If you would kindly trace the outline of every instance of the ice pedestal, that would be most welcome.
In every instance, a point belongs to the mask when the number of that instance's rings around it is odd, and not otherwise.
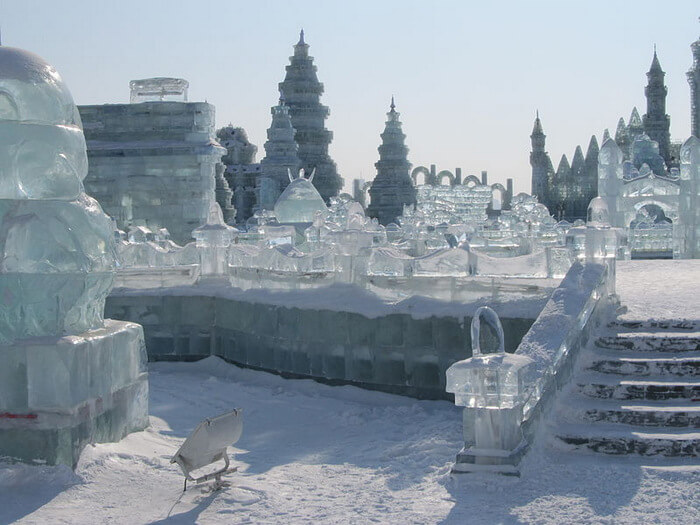
[[[16,341],[11,345],[0,345],[0,456],[14,460],[54,464],[64,464],[75,467],[82,449],[88,443],[118,441],[128,433],[145,428],[148,424],[148,390],[145,348],[141,326],[134,323],[106,320],[103,328],[87,331],[77,335],[58,337],[36,337]]]
[[[503,329],[496,313],[490,307],[480,307],[472,319],[471,332],[473,357],[453,364],[446,372],[447,383],[446,390],[455,394],[455,405],[464,406],[463,431],[465,446],[458,456],[452,471],[456,473],[485,471],[518,476],[517,465],[527,447],[521,429],[525,396],[524,375],[533,362],[529,357],[505,353]],[[481,352],[484,339],[495,352],[486,354]],[[483,330],[482,323],[490,330]]]

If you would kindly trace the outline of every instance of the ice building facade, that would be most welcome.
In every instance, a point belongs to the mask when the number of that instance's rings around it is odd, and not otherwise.
[[[546,136],[538,113],[535,121],[531,137],[532,150],[530,156],[530,163],[532,167],[532,195],[536,196],[540,202],[544,204],[557,219],[572,222],[585,219],[587,206],[591,199],[597,196],[597,170],[599,146],[595,136],[591,137],[585,156],[580,146],[576,147],[571,165],[566,155],[563,155],[555,171],[545,145]]]
[[[3,302],[0,317],[0,456],[31,462],[76,465],[82,448],[89,443],[120,440],[127,433],[145,428],[148,423],[148,388],[142,328],[138,325],[103,318],[105,300],[113,284],[116,256],[112,223],[96,201],[85,193],[82,183],[88,172],[88,160],[80,116],[68,89],[56,70],[41,58],[23,50],[0,46],[0,292]]]
[[[591,199],[598,195],[598,177],[597,170],[599,145],[595,135],[591,138],[585,156],[580,146],[576,148],[572,162],[564,154],[555,170],[545,147],[545,135],[538,114],[531,135],[532,148],[530,158],[532,169],[532,194],[548,207],[551,213],[560,220],[572,221],[585,218],[586,209]],[[622,151],[625,159],[633,162],[638,170],[645,161],[656,175],[664,177],[667,172],[679,166],[680,143],[670,142],[670,117],[666,113],[667,88],[664,82],[665,75],[655,49],[647,76],[648,83],[644,90],[647,103],[647,111],[642,117],[635,106],[627,124],[623,118],[619,119],[614,139]],[[647,147],[635,142],[645,136],[657,145],[657,156],[652,164],[648,154],[638,151],[634,148]],[[697,65],[687,74],[691,84],[691,98],[696,96],[693,81]],[[610,136],[606,129],[604,140]]]
[[[371,200],[367,210],[369,216],[377,218],[380,224],[385,225],[396,222],[397,218],[403,213],[404,205],[416,205],[416,191],[410,177],[410,171],[411,165],[407,158],[408,149],[405,144],[405,135],[402,130],[399,114],[395,109],[394,99],[392,95],[390,110],[387,114],[387,119],[384,131],[381,135],[382,143],[378,149],[380,157],[375,165],[377,172],[369,190]]]
[[[165,227],[176,242],[183,243],[190,241],[192,230],[206,221],[211,203],[216,199],[216,165],[225,151],[214,138],[215,113],[213,105],[203,102],[187,102],[187,82],[181,79],[155,78],[131,82],[131,103],[79,106],[88,148],[89,170],[85,183],[86,192],[99,201],[105,212],[115,220],[119,229],[125,231],[134,226],[144,226],[154,231]],[[220,181],[220,197],[227,194]]]
[[[700,203],[698,195],[698,160],[700,156],[700,139],[691,136],[680,149],[681,169],[673,169],[659,174],[650,167],[656,165],[665,168],[658,145],[644,134],[634,141],[632,160],[626,160],[623,151],[612,138],[607,140],[601,149],[599,167],[599,194],[605,201],[610,211],[610,218],[612,226],[629,229],[629,244],[632,257],[646,258],[651,257],[696,258],[699,254],[697,244],[698,214],[697,208]]]
[[[294,53],[286,70],[285,80],[279,84],[279,89],[288,107],[292,125],[295,130],[295,139],[298,146],[298,155],[302,163],[302,167],[309,173],[316,168],[315,185],[326,202],[333,196],[337,196],[343,185],[343,180],[337,172],[336,164],[329,155],[328,149],[333,137],[333,133],[325,128],[325,121],[329,114],[329,108],[320,104],[320,97],[324,91],[324,87],[317,77],[317,68],[313,63],[313,58],[308,54],[309,46],[304,39],[304,33],[302,29],[298,43],[294,47]]]

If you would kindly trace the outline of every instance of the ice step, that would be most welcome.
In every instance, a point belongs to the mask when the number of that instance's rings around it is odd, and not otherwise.
[[[689,378],[700,378],[700,357],[687,357],[680,355],[683,357],[670,357],[653,358],[641,357],[624,357],[612,358],[608,356],[593,356],[586,366],[587,370],[608,374],[645,377],[652,376],[683,376]]]
[[[559,406],[557,410],[559,420],[567,422],[574,422],[587,421],[593,423],[612,423],[643,427],[700,428],[700,403],[684,400],[675,400],[663,402],[644,403],[606,399],[594,399],[576,398],[574,403]]]
[[[696,431],[676,430],[668,430],[661,432],[650,432],[646,429],[630,429],[616,425],[592,425],[583,423],[581,424],[562,424],[557,428],[556,437],[563,442],[579,450],[586,449],[596,452],[615,455],[634,454],[645,456],[683,457],[700,457],[700,433]]]
[[[598,337],[595,342],[595,345],[601,348],[617,350],[631,350],[643,352],[679,352],[700,351],[700,334],[697,332],[680,333],[676,332],[651,332],[647,333],[643,332],[623,332],[613,335],[609,335]]]
[[[657,377],[640,380],[623,380],[615,381],[613,376],[597,375],[592,378],[585,374],[580,374],[576,379],[578,390],[585,395],[592,398],[615,399],[622,400],[637,399],[656,400],[679,399],[700,400],[700,381],[687,381],[670,380],[666,377]]]
[[[660,331],[664,330],[675,331],[700,331],[700,323],[690,320],[670,320],[648,321],[615,320],[609,323],[608,327],[616,331]]]

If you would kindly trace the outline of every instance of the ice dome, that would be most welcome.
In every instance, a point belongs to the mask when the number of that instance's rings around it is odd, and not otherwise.
[[[280,223],[312,223],[317,212],[320,212],[325,219],[328,213],[328,209],[322,197],[312,183],[313,177],[313,173],[307,180],[302,169],[298,178],[291,180],[289,184],[282,193],[275,204],[274,211],[277,218]]]
[[[0,46],[0,199],[34,200],[49,199],[74,200],[82,193],[82,181],[87,174],[87,162],[86,147],[79,115],[70,93],[57,71],[37,55],[17,48]]]
[[[80,117],[69,90],[55,68],[33,53],[13,47],[0,46],[0,120],[41,122],[46,124],[73,125],[81,127]]]

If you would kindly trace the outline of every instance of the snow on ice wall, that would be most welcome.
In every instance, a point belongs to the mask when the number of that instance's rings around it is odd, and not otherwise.
[[[68,89],[55,69],[37,56],[23,50],[1,46],[0,59],[0,455],[25,460],[76,465],[82,447],[88,442],[117,440],[130,431],[147,426],[147,384],[142,328],[132,323],[103,322],[104,300],[112,285],[116,258],[111,222],[95,200],[84,194],[82,183],[88,169],[81,121]]]

